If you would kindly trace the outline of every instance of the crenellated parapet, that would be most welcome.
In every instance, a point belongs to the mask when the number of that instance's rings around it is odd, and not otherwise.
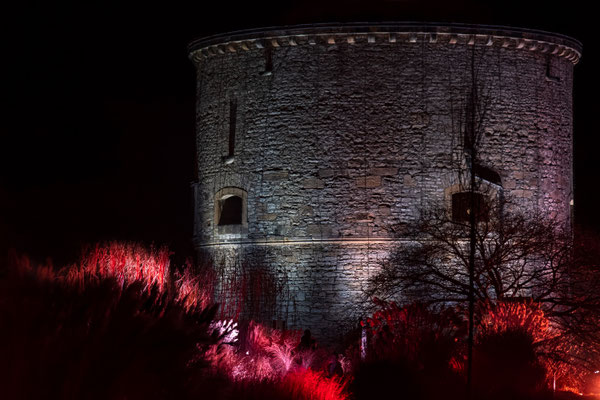
[[[311,25],[288,28],[268,28],[257,30],[248,30],[216,35],[194,41],[189,46],[190,58],[197,63],[206,58],[221,54],[241,52],[256,49],[323,44],[331,46],[347,43],[351,45],[363,43],[375,44],[388,43],[433,43],[463,46],[491,46],[556,55],[577,64],[581,56],[581,43],[569,37],[544,31],[491,26],[414,24],[405,23],[389,24],[375,24]]]

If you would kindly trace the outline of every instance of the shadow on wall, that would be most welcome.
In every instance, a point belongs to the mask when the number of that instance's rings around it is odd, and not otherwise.
[[[222,246],[222,248],[209,250],[201,255],[201,264],[208,266],[214,271],[216,283],[215,288],[215,298],[220,304],[218,316],[222,319],[250,320],[259,321],[269,326],[273,325],[284,328],[287,317],[287,301],[289,296],[288,277],[284,268],[274,268],[269,262],[269,248],[257,247]]]
[[[204,256],[213,261],[212,268],[215,272],[215,299],[220,303],[219,318],[234,318],[241,322],[252,320],[281,329],[310,329],[321,344],[334,343],[346,332],[356,328],[359,318],[368,312],[368,300],[364,292],[369,276],[375,272],[377,261],[388,254],[387,243],[380,248],[369,250],[362,245],[338,245],[308,246],[301,244],[281,246],[245,246],[233,245],[210,249]]]

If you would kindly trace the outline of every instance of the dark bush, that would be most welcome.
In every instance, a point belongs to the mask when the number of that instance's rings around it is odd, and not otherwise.
[[[355,375],[354,380],[351,386],[351,392],[355,395],[356,399],[392,399],[397,398],[416,399],[424,399],[424,392],[417,371],[406,363],[399,360],[394,361],[388,360],[381,360],[361,364],[357,369]]]
[[[213,341],[207,333],[214,309],[194,314],[187,314],[183,307],[153,291],[142,291],[139,283],[122,288],[111,278],[87,286],[82,290],[51,279],[42,279],[24,274],[10,274],[0,281],[0,397],[6,399],[58,398],[63,399],[125,399],[189,398],[212,391],[215,386],[207,383],[211,378],[197,346],[208,345]]]
[[[493,333],[479,337],[474,349],[473,378],[476,395],[482,399],[541,399],[547,396],[545,380],[545,370],[537,358],[532,335],[523,329],[511,329]]]
[[[365,324],[369,332],[369,337],[366,362],[360,362],[355,368],[355,378],[351,388],[357,399],[388,398],[433,399],[464,398],[464,383],[459,374],[453,367],[460,353],[457,343],[462,332],[459,319],[452,310],[432,311],[422,304],[412,304],[401,308],[395,304],[376,300],[376,304],[381,308]]]

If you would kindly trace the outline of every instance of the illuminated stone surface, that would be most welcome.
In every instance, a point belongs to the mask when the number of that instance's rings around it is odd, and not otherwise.
[[[364,26],[360,25],[312,26],[240,32],[202,39],[190,44],[190,56],[197,68],[197,123],[198,181],[195,185],[195,244],[199,250],[227,269],[237,262],[265,266],[286,279],[286,293],[280,297],[273,315],[264,315],[264,319],[285,319],[289,326],[312,329],[317,338],[332,334],[332,325],[356,321],[361,291],[382,260],[401,242],[397,227],[415,218],[419,207],[444,200],[457,186],[456,155],[459,149],[456,124],[471,81],[470,60],[475,53],[479,91],[489,100],[483,125],[485,130],[480,156],[483,164],[500,174],[504,190],[523,210],[539,208],[569,221],[572,192],[572,102],[573,68],[580,56],[580,44],[562,35],[504,28],[397,24]],[[247,191],[247,227],[215,227],[215,194],[228,186]],[[232,122],[236,128],[234,157],[229,157]],[[235,116],[231,116],[231,103],[235,104]]]

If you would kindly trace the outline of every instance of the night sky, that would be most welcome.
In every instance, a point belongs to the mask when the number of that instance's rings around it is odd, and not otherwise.
[[[596,153],[599,143],[596,120],[599,113],[600,71],[596,14],[584,2],[464,1],[419,2],[410,0],[332,1],[310,1],[281,2],[216,2],[209,8],[201,1],[190,4],[135,2],[73,2],[35,2],[3,13],[11,24],[5,36],[3,91],[4,96],[0,188],[1,257],[11,247],[40,260],[50,255],[59,263],[74,259],[82,244],[110,239],[131,240],[168,245],[180,255],[191,254],[192,210],[190,184],[194,179],[195,138],[194,127],[195,78],[193,65],[187,58],[186,45],[193,39],[210,34],[253,27],[319,22],[423,21],[494,24],[541,29],[569,35],[583,42],[583,57],[575,69],[575,166],[577,223],[600,232],[600,191],[597,186],[600,167]]]

